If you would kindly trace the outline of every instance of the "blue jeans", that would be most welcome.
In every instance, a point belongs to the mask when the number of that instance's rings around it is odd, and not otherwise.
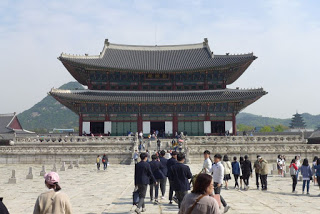
[[[108,169],[107,168],[107,162],[102,163],[104,164],[104,170]]]
[[[309,190],[310,180],[303,180],[303,188],[302,186],[303,193],[305,189],[305,185],[307,184],[307,193],[309,193]]]

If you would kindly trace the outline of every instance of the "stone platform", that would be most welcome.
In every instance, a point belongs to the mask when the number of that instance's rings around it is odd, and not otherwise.
[[[61,178],[61,186],[63,190],[70,198],[73,208],[74,213],[79,214],[120,214],[131,213],[132,201],[131,197],[134,186],[133,181],[134,165],[110,165],[107,171],[97,171],[94,164],[90,165],[82,165],[78,168],[68,169],[65,171],[58,172]],[[222,189],[222,195],[231,207],[228,213],[233,214],[242,214],[255,213],[259,214],[282,213],[286,214],[293,213],[306,213],[315,214],[320,212],[320,207],[317,205],[320,199],[319,195],[320,191],[318,187],[311,184],[310,196],[301,195],[301,190],[302,182],[298,182],[297,189],[299,194],[291,194],[291,178],[282,178],[275,176],[268,179],[269,186],[269,191],[265,192],[257,190],[254,185],[256,178],[250,178],[251,190],[240,192],[234,189],[226,190]],[[11,165],[0,165],[0,197],[4,197],[3,201],[11,213],[32,213],[34,204],[38,196],[41,192],[46,191],[44,184],[44,180],[39,174],[42,169],[41,165]],[[177,205],[169,205],[166,192],[166,199],[162,200],[160,205],[154,205],[149,202],[149,193],[147,193],[146,204],[147,211],[146,214],[173,214],[178,212]],[[8,178],[10,178],[12,169],[16,169],[17,184],[8,184]],[[201,168],[201,164],[190,164],[192,173],[197,173]],[[29,170],[29,166],[33,168],[34,179],[26,179]],[[52,168],[52,165],[46,165],[47,170]],[[234,181],[230,181],[230,188],[234,185]],[[57,168],[61,168],[58,164]]]

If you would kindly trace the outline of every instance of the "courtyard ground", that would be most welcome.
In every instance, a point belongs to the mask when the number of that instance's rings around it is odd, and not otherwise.
[[[118,214],[133,213],[132,204],[132,192],[134,188],[133,178],[134,170],[134,165],[110,165],[107,171],[97,171],[94,165],[80,165],[80,168],[69,169],[59,172],[60,166],[57,165],[58,171],[61,178],[61,186],[64,192],[66,192],[70,198],[73,208],[74,214]],[[319,197],[319,188],[312,183],[310,192],[311,196],[302,195],[301,190],[302,182],[298,182],[297,188],[298,194],[291,194],[291,177],[282,178],[275,176],[268,178],[268,191],[264,192],[257,190],[255,186],[255,178],[250,178],[251,188],[249,191],[239,191],[232,189],[222,191],[222,195],[231,207],[228,213],[232,214],[241,213],[245,214],[252,213],[315,213],[320,213]],[[32,213],[34,204],[39,194],[45,191],[44,180],[39,174],[41,170],[41,165],[0,165],[0,197],[4,197],[3,201],[12,214],[19,214]],[[177,204],[169,205],[166,192],[166,199],[162,200],[159,205],[154,205],[149,202],[149,189],[147,193],[146,203],[147,213],[153,214],[164,213],[178,213]],[[16,169],[17,184],[8,184],[8,180],[11,175],[11,169]],[[201,169],[201,165],[192,164],[190,165],[192,173],[197,173]],[[34,178],[28,181],[26,178],[30,166],[32,166]],[[47,172],[54,166],[46,165]],[[233,187],[234,183],[232,180],[229,187]]]

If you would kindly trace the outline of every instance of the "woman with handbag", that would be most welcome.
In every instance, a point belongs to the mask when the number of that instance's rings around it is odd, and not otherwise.
[[[49,173],[48,173],[44,176],[45,180],[45,184],[46,186],[49,190],[41,194],[40,195],[37,200],[34,209],[34,214],[44,214],[53,213],[66,214],[70,214],[72,213],[71,209],[71,205],[68,197],[65,193],[61,192],[61,188],[59,184],[60,179],[58,174],[55,172],[51,172]]]
[[[220,214],[219,206],[217,201],[212,197],[213,191],[213,183],[212,176],[211,176],[207,174],[199,174],[197,178],[194,186],[192,192],[186,195],[183,200],[180,207],[179,214],[208,214],[206,213],[215,214]]]
[[[311,167],[309,165],[308,160],[309,159],[305,158],[302,165],[299,169],[299,171],[300,171],[303,178],[303,181],[302,194],[304,194],[305,186],[307,186],[307,195],[309,195],[309,192],[310,180],[312,180],[312,176],[313,174],[311,170]]]

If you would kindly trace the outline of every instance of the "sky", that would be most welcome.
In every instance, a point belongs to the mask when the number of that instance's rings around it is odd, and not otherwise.
[[[56,88],[74,79],[57,58],[62,53],[98,55],[103,47],[104,41],[107,37],[111,43],[141,45],[160,45],[200,43],[204,38],[208,38],[211,50],[216,54],[237,54],[253,52],[258,58],[236,82],[228,88],[254,88],[262,87],[269,93],[243,111],[246,112],[266,116],[282,118],[290,118],[296,111],[300,113],[307,112],[313,114],[320,114],[319,84],[320,72],[317,64],[319,59],[320,41],[320,2],[316,0],[303,1],[291,0],[231,0],[227,1],[219,0],[210,0],[206,1],[196,0],[171,0],[83,1],[79,0],[75,1],[32,1],[0,0],[0,113],[21,112],[31,107],[45,97],[52,87]]]

